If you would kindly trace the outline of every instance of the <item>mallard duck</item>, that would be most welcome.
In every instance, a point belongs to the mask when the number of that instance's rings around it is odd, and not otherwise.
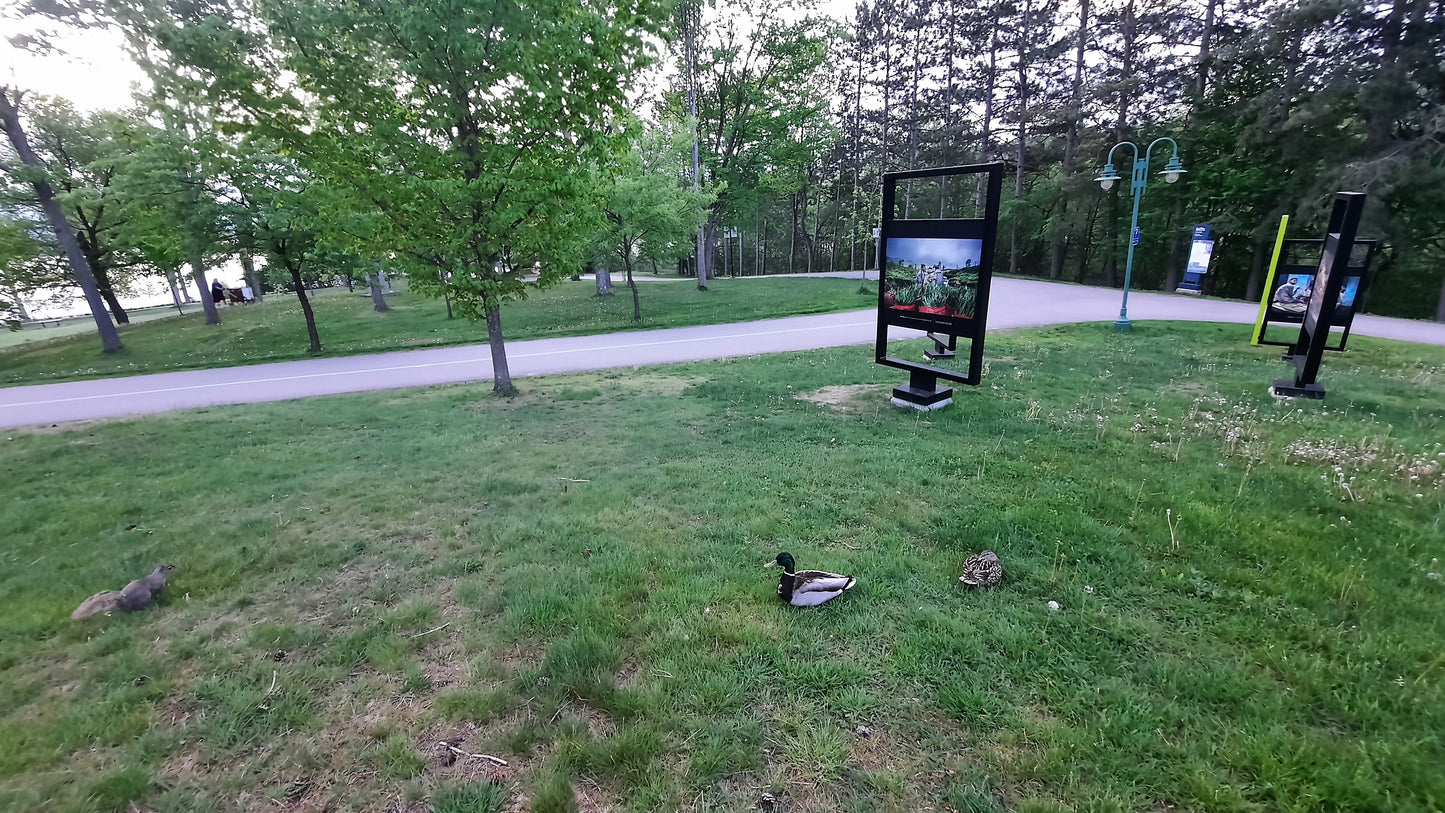
[[[992,550],[985,550],[980,553],[970,557],[965,562],[963,568],[963,575],[959,577],[960,581],[969,586],[991,586],[999,584],[1003,578],[1001,563],[997,555]]]
[[[794,559],[791,554],[784,552],[778,554],[775,561],[767,563],[764,567],[782,566],[783,571],[778,588],[780,598],[794,606],[805,607],[819,605],[841,594],[855,585],[855,577],[813,570],[796,571]]]

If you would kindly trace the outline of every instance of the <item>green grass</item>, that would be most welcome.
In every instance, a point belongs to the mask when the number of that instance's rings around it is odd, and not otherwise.
[[[1265,387],[1285,371],[1276,350],[1247,347],[1247,326],[1138,324],[1128,336],[1094,324],[995,334],[982,387],[958,389],[953,407],[923,416],[888,405],[888,388],[906,379],[855,348],[530,380],[523,396],[502,400],[473,385],[220,408],[0,438],[0,809],[21,811],[309,809],[752,810],[766,791],[790,810],[1429,811],[1445,807],[1445,582],[1427,574],[1445,572],[1445,350],[1359,338],[1324,363],[1325,404],[1271,400]],[[151,570],[174,562],[173,588],[151,612],[77,623],[66,616],[85,596]],[[856,589],[816,610],[781,606],[767,562],[785,548],[804,566],[855,573]],[[994,590],[968,592],[956,580],[964,557],[985,547],[998,551],[1008,578]],[[838,384],[855,388],[830,407],[801,398]],[[438,757],[439,741],[455,742],[464,754]]]
[[[311,358],[304,319],[294,295],[272,294],[260,305],[222,307],[220,326],[207,326],[199,312],[119,326],[125,349],[113,355],[103,354],[93,332],[7,347],[0,343],[0,386],[239,365]],[[611,296],[597,297],[594,281],[567,281],[501,309],[505,337],[515,340],[733,322],[865,308],[875,303],[874,283],[866,283],[861,294],[858,280],[827,278],[721,279],[702,292],[687,280],[664,277],[654,281],[650,277],[639,282],[643,322],[634,322],[631,292],[623,284]],[[403,287],[386,299],[392,310],[377,314],[365,289],[310,292],[325,357],[487,342],[486,324],[447,318],[444,302],[409,293]]]

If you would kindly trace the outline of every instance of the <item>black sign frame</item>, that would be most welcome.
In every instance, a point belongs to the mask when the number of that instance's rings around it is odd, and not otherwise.
[[[1339,192],[1336,197],[1321,251],[1321,258],[1292,359],[1296,370],[1294,379],[1277,379],[1271,389],[1273,395],[1323,399],[1326,391],[1316,381],[1323,353],[1329,337],[1331,321],[1335,315],[1340,293],[1346,281],[1351,256],[1366,197],[1364,193]]]
[[[1276,294],[1290,277],[1314,276],[1318,268],[1295,261],[1300,253],[1320,254],[1325,241],[1320,239],[1287,239],[1282,244],[1279,266],[1274,275],[1275,288],[1262,294],[1267,299],[1258,344],[1294,348],[1299,341],[1298,326],[1303,322],[1304,314],[1295,315],[1282,313],[1274,300]],[[1354,298],[1350,306],[1338,306],[1332,320],[1332,327],[1343,328],[1337,345],[1326,345],[1325,350],[1340,352],[1345,350],[1354,317],[1359,310],[1372,279],[1371,265],[1378,247],[1378,240],[1355,240],[1354,245],[1366,249],[1361,264],[1347,264],[1345,286],[1352,279],[1358,279]],[[1289,340],[1267,340],[1267,332],[1270,325],[1288,330]],[[1352,249],[1350,261],[1355,253]]]
[[[952,390],[936,386],[939,378],[977,387],[981,380],[984,342],[990,295],[1004,163],[992,163],[885,173],[883,177],[882,206],[878,255],[879,281],[877,335],[875,346],[875,362],[911,372],[910,387],[894,389],[895,399],[922,408],[935,408],[949,402]],[[977,283],[970,316],[925,313],[901,309],[888,300],[888,241],[903,238],[949,241],[978,241]],[[897,185],[900,181],[981,174],[987,190],[982,218],[929,219],[925,220],[895,218]],[[892,326],[926,331],[942,351],[943,343],[937,336],[948,336],[947,349],[954,349],[958,338],[969,339],[969,362],[967,374],[887,355],[888,328]],[[953,353],[938,352],[926,354],[929,358],[948,357]]]

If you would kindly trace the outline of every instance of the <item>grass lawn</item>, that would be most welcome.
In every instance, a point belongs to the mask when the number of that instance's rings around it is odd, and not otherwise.
[[[1438,576],[1445,553],[1445,350],[1357,337],[1324,365],[1328,402],[1274,402],[1265,386],[1285,372],[1276,349],[1247,347],[1247,326],[1139,323],[1128,336],[1098,324],[996,333],[983,387],[961,389],[949,409],[923,416],[888,405],[888,388],[907,379],[858,348],[525,380],[521,397],[497,400],[480,384],[232,407],[0,437],[0,589],[0,809],[23,811],[376,811],[755,810],[766,792],[786,811],[1431,811],[1445,806],[1445,584]],[[143,613],[73,623],[67,616],[86,596],[148,572],[163,561],[178,565],[161,605]],[[782,549],[808,567],[856,574],[857,588],[819,609],[793,609],[776,600],[776,571],[760,568]],[[999,552],[1007,578],[998,589],[968,591],[956,580],[964,557],[986,547]]]
[[[506,338],[513,340],[731,322],[865,308],[876,304],[876,283],[867,282],[861,295],[859,280],[823,278],[722,279],[713,281],[704,293],[689,280],[646,278],[639,282],[643,322],[634,322],[631,292],[621,283],[613,295],[598,298],[594,281],[568,281],[501,309]],[[220,326],[206,326],[201,312],[119,327],[125,350],[110,356],[103,354],[94,332],[0,348],[0,385],[26,384],[311,358],[304,318],[294,295],[272,294],[259,306],[222,306]],[[487,342],[486,324],[447,319],[445,302],[408,293],[402,287],[387,299],[391,311],[377,314],[365,289],[311,292],[325,357],[426,347]]]

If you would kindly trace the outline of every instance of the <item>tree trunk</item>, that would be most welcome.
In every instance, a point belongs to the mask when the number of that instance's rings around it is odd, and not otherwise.
[[[255,266],[252,253],[254,249],[251,238],[243,233],[240,239],[239,259],[243,269],[243,278],[247,286],[251,288],[253,300],[257,303],[261,303],[263,299],[263,287]]]
[[[1099,206],[1096,201],[1089,206],[1089,212],[1079,255],[1079,261],[1074,282],[1084,283],[1088,277],[1088,268],[1094,253],[1094,242],[1093,237],[1098,218]]]
[[[28,321],[30,317],[21,297],[20,291],[16,287],[12,286],[8,291],[8,295],[11,302],[16,311],[18,319],[22,322]]]
[[[1265,266],[1269,255],[1270,243],[1256,239],[1254,246],[1249,274],[1247,282],[1245,300],[1259,302]]]
[[[641,322],[642,318],[640,308],[640,300],[638,287],[633,277],[633,265],[630,258],[624,260],[625,271],[627,284],[632,293],[634,305],[634,322]]]
[[[796,271],[796,242],[798,223],[798,193],[794,192],[789,198],[790,208],[789,247],[787,273],[792,273]]]
[[[832,237],[829,244],[829,261],[828,268],[829,272],[837,271],[837,252],[841,234],[841,189],[843,181],[843,171],[840,166],[837,181],[834,188],[834,212],[835,216]]]
[[[944,11],[947,21],[946,47],[943,55],[947,61],[945,87],[941,117],[940,134],[941,164],[945,166],[951,165],[950,158],[951,152],[949,148],[954,135],[949,133],[950,124],[953,120],[953,115],[955,96],[956,30],[956,3],[947,3]],[[947,196],[948,184],[946,180],[939,183],[939,203],[938,218],[947,218]]]
[[[883,102],[881,112],[881,131],[879,143],[880,154],[879,159],[879,172],[887,172],[889,167],[889,133],[891,92],[892,86],[892,60],[895,49],[892,48],[891,31],[885,27],[885,32],[881,38],[881,50],[883,54],[884,63]]]
[[[695,264],[694,264],[697,286],[697,290],[707,290],[707,281],[708,277],[706,259],[707,233],[707,222],[699,226],[696,239]]]
[[[112,285],[104,271],[93,262],[91,268],[96,272],[97,287],[107,305],[117,324],[129,324],[128,314],[120,303]]]
[[[1186,124],[1192,124],[1206,92],[1212,56],[1212,40],[1217,0],[1207,0],[1195,79],[1191,109],[1186,119]],[[1184,248],[1186,232],[1185,226],[1186,206],[1186,197],[1182,194],[1177,197],[1172,217],[1175,227],[1171,241],[1169,259],[1166,267],[1165,292],[1176,291],[1188,258]]]
[[[767,221],[765,218],[760,220],[760,229],[758,233],[757,259],[755,263],[756,276],[765,276],[767,272]]]
[[[170,269],[165,272],[166,277],[172,296],[174,304],[180,314],[184,314],[181,298],[178,290],[177,281],[178,271],[174,269]]]
[[[610,270],[604,267],[598,266],[594,272],[596,284],[597,296],[612,295],[612,284]]]
[[[1132,87],[1135,47],[1135,20],[1133,12],[1134,0],[1129,0],[1124,9],[1124,22],[1121,79],[1118,92],[1118,104],[1115,128],[1115,142],[1125,141],[1130,103],[1135,94]],[[1120,181],[1110,193],[1109,228],[1109,238],[1106,244],[1105,268],[1108,286],[1114,287],[1119,285],[1118,272],[1118,240],[1120,200],[1126,184]],[[1132,178],[1133,158],[1127,162],[1127,171],[1119,173],[1125,177]],[[1127,238],[1132,241],[1132,233]],[[1143,158],[1140,154],[1134,158]]]
[[[1380,64],[1365,87],[1368,92],[1364,94],[1366,126],[1366,151],[1372,154],[1380,152],[1394,140],[1394,125],[1401,106],[1412,98],[1413,94],[1401,92],[1401,88],[1406,82],[1405,70],[1400,66],[1399,53],[1402,43],[1405,14],[1407,6],[1417,3],[1424,5],[1420,0],[1394,0],[1380,30],[1379,41]]]
[[[385,300],[382,285],[380,281],[380,270],[375,274],[368,274],[366,278],[369,288],[370,295],[376,312],[386,312],[390,310],[389,306]]]
[[[908,170],[915,170],[918,150],[920,112],[918,108],[918,94],[922,67],[921,62],[922,49],[921,42],[924,25],[919,24],[915,31],[913,76],[910,85],[909,114],[909,153]],[[914,179],[909,179],[906,186],[904,219],[911,219],[914,193]]]
[[[820,247],[819,243],[821,222],[823,215],[822,190],[818,189],[814,209],[814,217],[813,230],[811,236],[807,241],[807,252],[806,272],[812,274],[815,269],[815,256],[820,254]],[[807,209],[805,200],[805,213],[804,222],[806,225],[806,217]],[[833,270],[830,263],[829,271]],[[805,237],[808,234],[805,229]]]
[[[1068,209],[1068,184],[1072,174],[1079,138],[1079,125],[1082,114],[1081,103],[1082,79],[1087,41],[1089,0],[1080,0],[1080,22],[1076,45],[1074,71],[1070,96],[1069,122],[1061,171],[1061,193],[1059,197],[1056,225],[1052,230],[1050,253],[1050,278],[1056,280],[1061,277],[1066,255],[1066,217]]]
[[[124,347],[120,342],[120,334],[107,314],[95,282],[95,277],[68,220],[48,181],[30,181],[41,208],[49,220],[74,275],[95,320],[95,328],[100,334],[100,343],[105,352],[115,352]],[[0,123],[22,164],[43,170],[43,166],[30,144],[20,123],[20,99],[23,93],[0,86]]]
[[[995,4],[990,26],[990,49],[988,67],[985,73],[983,95],[983,110],[981,123],[979,161],[986,162],[989,156],[993,110],[993,99],[997,74],[998,34],[1000,7]],[[975,217],[982,217],[986,207],[987,188],[986,175],[980,174],[978,182]]]
[[[703,226],[704,243],[703,250],[703,256],[705,263],[705,277],[708,281],[716,278],[715,268],[716,260],[717,225],[711,218]]]
[[[499,307],[490,305],[485,297],[482,303],[486,306],[486,315],[490,353],[492,360],[494,375],[494,393],[503,396],[512,396],[518,393],[512,383],[507,361]]]
[[[1170,217],[1170,222],[1174,224],[1174,233],[1170,243],[1170,248],[1166,266],[1166,273],[1163,290],[1167,293],[1173,292],[1177,289],[1182,276],[1181,269],[1187,262],[1188,257],[1184,250],[1184,239],[1185,229],[1183,223],[1183,219],[1185,215],[1185,197],[1181,195],[1177,198],[1175,210]]]
[[[853,149],[852,153],[853,171],[853,180],[851,200],[851,210],[852,222],[850,230],[850,271],[859,269],[857,254],[857,232],[860,222],[859,194],[860,182],[860,168],[862,163],[861,144],[862,115],[861,100],[863,81],[863,59],[860,46],[858,54],[858,69],[855,87]],[[856,27],[861,36],[861,18]]]
[[[1020,22],[1019,43],[1016,56],[1017,88],[1019,99],[1017,131],[1015,196],[1013,214],[1010,218],[1011,225],[1010,240],[1010,274],[1019,274],[1018,219],[1022,208],[1020,204],[1024,195],[1024,181],[1026,157],[1026,132],[1028,109],[1028,84],[1029,30],[1032,5],[1026,0]]]
[[[1445,278],[1442,279],[1441,293],[1438,302],[1435,317],[1435,322],[1445,323]]]
[[[205,324],[210,325],[221,325],[217,305],[211,294],[211,288],[207,281],[203,258],[200,251],[192,249],[189,261],[192,279],[201,293],[200,298],[206,317]]]
[[[313,353],[318,353],[322,350],[313,310],[307,294],[305,285],[298,267],[292,267],[288,264],[293,282],[306,322],[310,342],[309,351]]]

